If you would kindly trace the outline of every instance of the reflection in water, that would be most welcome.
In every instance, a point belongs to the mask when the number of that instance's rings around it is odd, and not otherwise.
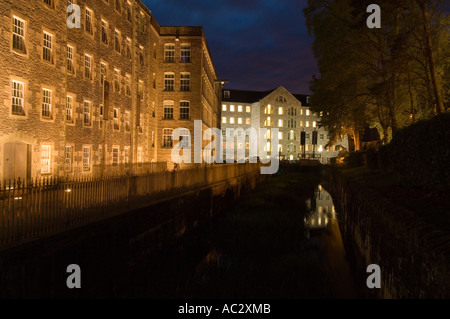
[[[330,194],[320,185],[319,185],[315,192],[315,199],[308,199],[306,202],[307,210],[311,213],[306,216],[304,220],[305,224],[305,237],[309,239],[310,237],[310,230],[326,229],[330,221],[336,219],[336,213],[332,198]]]

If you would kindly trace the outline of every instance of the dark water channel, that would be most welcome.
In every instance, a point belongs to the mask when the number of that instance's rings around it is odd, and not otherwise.
[[[209,227],[202,227],[182,239],[170,248],[133,263],[130,267],[127,281],[130,283],[121,290],[121,295],[128,297],[151,298],[267,298],[277,299],[292,298],[359,298],[357,290],[348,264],[345,258],[345,252],[340,233],[332,198],[321,181],[318,171],[301,171],[284,168],[280,173],[258,186],[256,190],[244,196],[229,209],[216,217]]]

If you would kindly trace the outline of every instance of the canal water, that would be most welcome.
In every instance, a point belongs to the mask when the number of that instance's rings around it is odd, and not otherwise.
[[[360,298],[346,258],[338,223],[339,216],[336,212],[333,201],[317,171],[284,168],[277,174],[240,199],[230,208],[215,218],[209,226],[200,228],[188,235],[171,247],[144,259],[129,266],[128,285],[122,287],[120,294],[125,297],[152,298],[196,298],[211,299],[234,298],[268,298],[275,299]]]

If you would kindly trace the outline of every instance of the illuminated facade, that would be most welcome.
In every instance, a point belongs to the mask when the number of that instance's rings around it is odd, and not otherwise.
[[[330,136],[326,130],[320,126],[320,114],[314,114],[309,107],[309,97],[305,95],[293,95],[282,86],[274,90],[262,92],[223,89],[221,128],[223,133],[228,128],[236,128],[241,127],[245,129],[252,127],[262,134],[267,142],[263,149],[270,152],[270,140],[273,128],[277,128],[279,132],[279,159],[284,160],[297,160],[304,157],[320,159],[321,163],[329,163],[332,157],[336,157],[342,147],[348,150],[348,140],[344,139],[335,145],[329,145]],[[301,147],[301,133],[305,131],[305,148]],[[317,145],[313,146],[313,134],[317,134]],[[240,111],[248,110],[250,113]]]
[[[2,72],[0,98],[3,102],[0,111],[0,179],[48,177],[80,175],[96,176],[105,173],[131,173],[150,162],[171,162],[169,148],[172,142],[165,134],[178,127],[192,128],[195,120],[202,120],[205,128],[218,126],[221,87],[216,85],[216,74],[202,27],[160,27],[149,11],[139,0],[81,0],[73,1],[51,0],[0,0],[3,9],[0,18],[3,40],[0,46],[0,68]],[[81,8],[80,28],[68,28],[66,7],[73,2]],[[168,50],[168,44],[173,44],[173,50]]]

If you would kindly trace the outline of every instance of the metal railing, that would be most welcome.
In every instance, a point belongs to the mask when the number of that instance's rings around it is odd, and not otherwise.
[[[70,179],[50,178],[44,178],[26,181],[20,179],[7,181],[3,181],[0,186],[0,247],[8,246],[59,232],[117,215],[121,213],[138,209],[150,204],[162,194],[172,191],[193,189],[206,186],[244,176],[248,174],[259,174],[260,164],[229,164],[205,166],[200,166],[182,170],[158,172],[140,175],[114,176],[99,178],[92,178],[85,176]]]

